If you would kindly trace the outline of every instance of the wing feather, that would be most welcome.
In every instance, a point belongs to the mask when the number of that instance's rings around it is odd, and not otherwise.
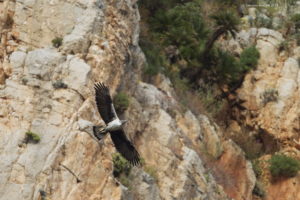
[[[98,110],[102,118],[106,124],[107,124],[113,120],[117,117],[113,104],[109,91],[108,87],[106,86],[102,83],[96,83],[94,87],[95,91],[95,99]]]
[[[133,145],[127,138],[123,130],[118,130],[116,131],[111,131],[110,134],[112,140],[118,152],[133,165],[138,165],[140,162],[140,158],[139,154]]]

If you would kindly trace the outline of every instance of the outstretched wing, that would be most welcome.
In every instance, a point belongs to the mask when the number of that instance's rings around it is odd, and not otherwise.
[[[138,165],[140,162],[140,158],[139,154],[133,145],[127,138],[123,130],[122,128],[122,130],[112,131],[110,133],[111,138],[118,152],[133,165]]]
[[[94,87],[95,89],[95,98],[98,110],[102,118],[106,124],[107,124],[112,121],[117,117],[113,104],[109,91],[108,87],[107,87],[102,83],[96,83]]]

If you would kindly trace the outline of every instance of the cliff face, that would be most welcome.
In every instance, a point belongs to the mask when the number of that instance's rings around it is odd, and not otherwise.
[[[0,59],[0,164],[1,168],[0,189],[0,199],[41,199],[41,191],[45,192],[47,198],[59,200],[105,199],[229,199],[228,196],[237,199],[251,199],[255,181],[255,177],[251,166],[240,149],[230,141],[223,141],[223,135],[219,128],[204,115],[196,116],[176,101],[176,96],[168,79],[163,76],[157,86],[141,82],[141,68],[146,60],[138,45],[139,27],[139,14],[135,0],[110,1],[88,0],[49,1],[45,0],[9,1],[0,1],[1,14],[0,19],[1,40]],[[109,136],[102,142],[97,142],[87,129],[93,124],[103,123],[95,107],[93,84],[99,81],[106,83],[114,95],[119,87],[131,95],[131,104],[124,116],[130,122],[125,128],[147,165],[155,169],[156,177],[151,176],[141,168],[134,167],[130,176],[130,189],[122,185],[112,176],[113,165],[111,155],[115,150]],[[38,144],[24,142],[26,131],[37,133],[41,139]],[[63,39],[60,47],[59,38]]]
[[[135,33],[138,21],[138,12],[132,2],[122,2],[118,5],[111,5],[105,2],[83,1],[6,1],[1,4],[1,9],[6,11],[2,17],[3,23],[2,36],[2,59],[1,68],[4,72],[1,88],[1,187],[0,192],[1,199],[39,199],[41,189],[46,192],[48,197],[52,199],[121,199],[125,191],[116,182],[111,174],[112,167],[110,153],[113,149],[110,144],[100,145],[85,132],[79,130],[82,125],[82,118],[96,123],[100,121],[98,114],[94,111],[93,92],[93,77],[110,84],[113,92],[118,85],[126,61],[124,57],[130,52],[135,53],[136,44]],[[24,143],[25,132],[29,130],[40,135],[41,141],[37,144]],[[63,44],[59,49],[51,48],[51,40],[63,37]],[[123,16],[119,10],[126,6],[130,18]],[[56,88],[55,84],[64,83],[68,88]],[[123,24],[113,23],[113,20],[119,21]],[[122,39],[123,45],[116,47]],[[132,52],[128,47],[133,45]],[[88,62],[95,62],[89,66]],[[127,34],[120,35],[123,31]]]
[[[238,122],[241,126],[246,126],[259,135],[265,152],[259,159],[266,162],[274,152],[280,152],[298,159],[300,158],[299,133],[299,79],[299,59],[300,51],[299,47],[294,44],[287,49],[281,48],[285,39],[279,32],[272,30],[263,28],[259,29],[253,28],[248,31],[243,31],[238,34],[236,41],[227,41],[228,47],[232,49],[234,45],[241,48],[250,45],[254,45],[259,49],[261,56],[258,67],[247,74],[241,88],[238,89],[237,96],[243,109],[234,108],[235,120],[231,125],[235,131],[240,132],[241,127],[237,126]],[[263,167],[264,175],[263,179],[267,196],[264,199],[280,199],[291,200],[300,198],[299,187],[299,175],[293,178],[284,178],[274,181],[271,177],[267,167]]]

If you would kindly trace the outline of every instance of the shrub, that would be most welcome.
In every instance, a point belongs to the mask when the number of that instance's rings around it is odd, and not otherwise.
[[[205,25],[204,21],[201,14],[201,1],[193,1],[183,4],[179,4],[173,8],[166,11],[164,10],[156,14],[154,18],[151,19],[151,29],[156,32],[155,37],[165,46],[169,46],[171,45],[176,46],[179,51],[179,56],[186,61],[187,61],[190,66],[199,66],[200,58],[205,48],[205,44],[208,34],[208,30]]]
[[[117,112],[121,113],[125,113],[123,112],[129,107],[130,101],[129,97],[126,93],[122,92],[119,93],[115,96],[113,102],[114,100],[114,105]]]
[[[128,176],[127,176],[123,174],[121,174],[119,178],[118,176],[118,179],[121,183],[123,185],[129,189],[131,189],[131,184],[130,186],[131,181]]]
[[[276,89],[270,88],[272,89],[268,89],[263,92],[260,96],[260,97],[262,100],[262,104],[265,106],[267,103],[272,102],[277,102],[278,98],[278,91]]]
[[[221,4],[232,6],[237,6],[241,4],[243,2],[240,0],[217,0],[218,3]]]
[[[26,85],[28,83],[28,79],[24,77],[22,79],[21,78],[22,84]]]
[[[264,187],[261,182],[257,181],[256,182],[255,186],[252,192],[253,194],[259,197],[263,197],[261,198],[265,197],[266,194],[265,191]]]
[[[52,85],[55,89],[64,88],[68,88],[67,84],[63,83],[63,81],[62,80],[58,80],[54,82],[53,81]]]
[[[233,141],[238,144],[245,153],[246,158],[250,160],[256,159],[264,153],[263,147],[264,148],[262,143],[258,141],[259,137],[259,133],[251,134],[247,128],[242,127],[242,131],[231,136],[230,136]]]
[[[163,0],[165,1],[157,0],[140,0],[139,2],[138,0],[139,7],[141,7],[147,9],[153,13],[154,13],[159,10],[166,10],[170,8],[175,6],[175,5],[184,2],[181,0]]]
[[[160,47],[158,47],[152,42],[148,40],[144,40],[142,38],[140,41],[140,45],[146,57],[147,62],[146,63],[144,70],[144,73],[147,75],[153,76],[158,74],[162,70],[162,66],[165,64],[166,60],[166,59]]]
[[[115,177],[120,177],[122,174],[127,176],[129,175],[131,170],[131,166],[129,162],[120,154],[119,153],[115,153],[112,155],[113,159],[113,167],[114,165],[113,173]]]
[[[240,75],[243,70],[241,67],[243,65],[240,65],[238,60],[232,55],[230,53],[220,50],[219,49],[217,56],[218,63],[217,66],[217,71],[218,79],[224,83],[228,83],[237,81],[240,77]]]
[[[255,46],[251,46],[251,47],[244,49],[240,56],[240,61],[241,67],[242,69],[247,71],[256,67],[257,67],[258,61],[260,57],[260,53],[259,52],[256,48]]]
[[[300,46],[300,33],[296,33],[294,36],[294,37],[296,41],[297,46]]]
[[[203,110],[207,111],[208,113],[207,114],[214,118],[220,119],[218,118],[221,116],[220,113],[226,106],[226,102],[222,99],[218,98],[219,92],[216,86],[211,85],[207,84],[208,85],[202,84],[200,89],[199,87],[197,94],[192,95],[191,97],[187,97],[187,101],[191,104],[190,106],[191,110],[195,112],[196,113],[203,112]],[[194,108],[197,108],[198,106],[198,110],[194,110]]]
[[[291,18],[292,22],[294,23],[295,27],[296,30],[300,28],[300,13],[296,13],[298,14],[294,14]]]
[[[47,200],[47,194],[43,189],[39,189],[40,197],[41,195],[41,200]]]
[[[56,38],[52,40],[52,43],[53,47],[57,48],[61,46],[62,44],[63,38],[59,37],[56,37]]]
[[[279,52],[286,51],[288,52],[289,50],[289,41],[287,40],[285,40],[280,43],[278,48]]]
[[[158,180],[158,177],[156,168],[152,166],[144,166],[144,171],[147,173],[156,181]]]
[[[239,60],[229,53],[221,50],[218,50],[216,57],[218,61],[217,67],[217,71],[218,79],[224,83],[230,84],[235,82],[241,79],[247,71],[256,67],[258,63],[258,60],[260,56],[259,52],[256,48],[256,47],[253,46],[248,48],[244,49],[240,56]]]
[[[31,132],[32,131],[27,131],[25,134],[24,144],[25,143],[38,143],[40,140],[40,136],[35,133]]]
[[[260,12],[263,12],[261,11],[257,11],[256,14],[257,16],[254,21],[255,25],[255,27],[259,28],[263,27],[271,29],[273,28],[272,12],[273,13],[274,13],[273,9],[272,8],[269,8],[268,9],[266,15]],[[271,9],[273,10],[271,12]],[[268,17],[269,16],[271,17]]]
[[[262,172],[261,163],[260,164],[261,161],[257,159],[255,160],[253,160],[252,163],[253,170],[257,178],[259,178],[262,174],[263,170]]]
[[[119,153],[115,153],[112,155],[113,159],[113,174],[122,184],[123,185],[130,189],[130,184],[129,175],[131,170],[131,166],[129,162],[120,154]]]
[[[295,159],[282,154],[276,154],[272,156],[269,162],[270,162],[270,164],[269,168],[272,176],[275,177],[283,176],[286,177],[293,177],[297,175],[297,173],[300,169],[300,163],[299,161]]]

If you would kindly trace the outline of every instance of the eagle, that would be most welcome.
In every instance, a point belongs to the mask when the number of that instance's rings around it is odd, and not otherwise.
[[[133,165],[140,165],[140,158],[139,154],[133,145],[127,137],[122,126],[128,121],[124,120],[120,120],[118,117],[114,107],[112,99],[110,95],[109,88],[102,83],[96,83],[94,87],[95,91],[95,99],[97,107],[101,117],[106,125],[105,127],[101,126],[93,126],[93,134],[98,140],[102,140],[107,133],[109,133],[115,147],[120,154]]]

